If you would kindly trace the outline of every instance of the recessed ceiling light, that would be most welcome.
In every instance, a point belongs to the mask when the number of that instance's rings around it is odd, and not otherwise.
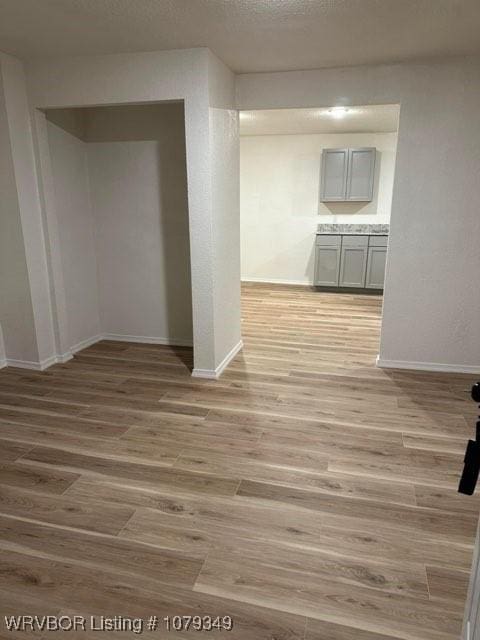
[[[333,107],[329,109],[328,110],[328,114],[332,117],[338,119],[344,118],[349,112],[350,111],[348,108],[340,106],[336,106],[338,107]]]

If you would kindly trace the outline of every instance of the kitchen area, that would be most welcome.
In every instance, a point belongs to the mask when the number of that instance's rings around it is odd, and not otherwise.
[[[382,294],[384,288],[395,165],[399,110],[398,105],[376,105],[359,107],[332,107],[317,109],[289,109],[240,113],[240,184],[241,278],[243,282],[306,286],[318,292]]]
[[[317,287],[338,288],[345,292],[348,288],[383,291],[388,241],[389,224],[344,224],[318,224],[315,243],[315,264],[313,284]],[[371,203],[374,199],[380,176],[377,171],[380,158],[376,147],[364,147],[362,148],[328,148],[322,150],[321,163],[320,202],[334,207],[336,203]]]

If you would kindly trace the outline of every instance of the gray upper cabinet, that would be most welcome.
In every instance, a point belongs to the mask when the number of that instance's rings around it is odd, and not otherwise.
[[[349,149],[349,158],[346,195],[346,200],[351,201],[371,201],[373,198],[373,193],[375,169],[376,149],[374,148]]]
[[[349,149],[324,149],[322,153],[321,195],[321,201],[344,201],[347,185],[348,163]]]
[[[373,200],[376,152],[376,148],[367,147],[363,148],[341,149],[324,149],[322,153],[321,184],[321,201],[325,202],[346,201],[369,201]]]

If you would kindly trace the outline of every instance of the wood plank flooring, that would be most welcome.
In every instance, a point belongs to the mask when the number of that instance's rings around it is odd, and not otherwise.
[[[230,615],[234,620],[233,630],[200,634],[248,640],[459,640],[480,500],[456,493],[466,440],[473,433],[475,406],[469,397],[471,376],[378,370],[374,365],[379,339],[381,300],[379,296],[321,293],[298,287],[246,284],[242,286],[244,348],[218,382],[191,378],[192,353],[190,349],[103,341],[77,354],[72,361],[40,373],[10,368],[0,371],[0,638],[21,636],[4,630],[3,614],[67,614],[123,616]],[[161,622],[154,638],[196,637],[195,630],[167,632]],[[92,631],[64,634],[68,638],[106,637]]]

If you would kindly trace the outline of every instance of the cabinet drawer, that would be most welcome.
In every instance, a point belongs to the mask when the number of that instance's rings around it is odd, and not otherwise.
[[[316,246],[335,246],[339,247],[341,243],[341,235],[336,235],[316,234]]]
[[[364,235],[343,235],[342,245],[345,247],[368,247],[368,236]]]
[[[388,236],[386,235],[377,235],[375,236],[370,236],[369,241],[369,246],[383,247],[387,247],[388,243]]]

